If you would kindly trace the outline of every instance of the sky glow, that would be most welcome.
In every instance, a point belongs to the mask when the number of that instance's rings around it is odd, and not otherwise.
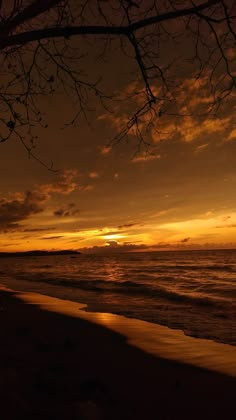
[[[217,113],[206,116],[212,105],[213,97],[209,92],[209,74],[193,75],[194,66],[188,58],[189,38],[185,35],[181,36],[175,52],[170,40],[159,47],[163,65],[186,53],[185,61],[178,64],[178,71],[175,75],[175,92],[179,107],[177,116],[172,102],[166,114],[161,107],[158,116],[150,125],[146,113],[140,121],[139,130],[145,137],[146,143],[140,143],[134,126],[122,141],[111,142],[126,125],[134,111],[143,102],[144,90],[136,62],[128,59],[119,48],[113,50],[109,60],[98,59],[97,45],[80,41],[81,52],[86,52],[85,63],[88,77],[103,76],[103,83],[110,94],[115,94],[118,100],[109,102],[109,111],[93,99],[86,118],[81,118],[74,124],[65,126],[65,121],[71,121],[76,108],[76,101],[65,93],[65,85],[38,100],[48,121],[48,125],[36,127],[35,154],[48,166],[53,165],[58,171],[49,171],[28,156],[21,143],[13,137],[1,144],[0,181],[1,185],[0,208],[0,251],[12,251],[38,249],[81,249],[85,252],[110,250],[117,251],[136,251],[152,249],[165,249],[230,248],[236,246],[236,163],[235,88],[223,101]],[[162,98],[162,87],[160,79],[154,80],[150,87],[164,109],[166,103]],[[173,33],[182,30],[182,20],[174,20],[166,25]],[[229,46],[225,53],[233,67],[236,56],[235,49]],[[78,44],[78,38],[74,38],[71,44],[74,49]],[[219,65],[216,72],[220,79],[222,69]],[[127,95],[131,97],[128,102],[123,102]]]

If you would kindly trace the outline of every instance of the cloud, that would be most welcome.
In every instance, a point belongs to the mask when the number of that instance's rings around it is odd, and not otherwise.
[[[94,185],[89,184],[83,185],[79,184],[77,179],[80,175],[77,169],[67,169],[60,174],[58,179],[54,182],[49,184],[43,184],[37,187],[38,190],[49,197],[53,194],[69,195],[76,190],[83,192],[90,191],[94,189]],[[94,174],[89,178],[95,178],[95,172],[91,172],[90,174]]]
[[[90,172],[89,174],[89,178],[94,179],[99,178],[99,176],[98,172]]]
[[[121,244],[114,240],[110,240],[103,246],[95,246],[88,248],[80,248],[83,253],[95,254],[93,253],[105,253],[128,252],[132,252],[143,250],[147,250],[147,245],[128,242]]]
[[[162,250],[181,249],[185,247],[190,247],[186,244],[174,243],[176,244],[165,242],[160,242],[152,245],[148,245],[143,243],[139,241],[131,242],[126,242],[120,243],[115,240],[107,240],[106,245],[100,246],[95,246],[87,248],[86,247],[79,249],[84,253],[98,253],[102,253],[132,252],[136,252]]]
[[[207,136],[219,133],[225,132],[226,129],[230,127],[231,121],[231,117],[223,118],[214,118],[203,120],[195,116],[187,116],[180,119],[176,117],[172,117],[171,119],[167,117],[158,122],[158,128],[153,128],[151,133],[153,142],[157,143],[161,140],[165,140],[169,139],[177,138],[184,142],[189,143],[196,141]],[[199,146],[196,151],[200,151],[206,147],[207,147],[207,143]]]
[[[156,160],[161,158],[161,155],[159,154],[145,153],[141,153],[137,155],[132,159],[133,164],[134,163],[147,162],[152,160]]]
[[[187,237],[181,240],[179,241],[182,243],[186,243],[192,238],[189,237]]]
[[[22,225],[18,224],[32,216],[44,211],[46,202],[50,199],[52,194],[56,193],[58,194],[67,195],[74,191],[79,186],[75,180],[78,175],[78,171],[73,169],[69,170],[66,170],[60,174],[57,180],[53,183],[36,185],[31,191],[27,191],[23,193],[19,192],[14,193],[0,199],[0,230],[5,231],[22,230]],[[89,186],[79,187],[86,191]],[[78,210],[74,208],[74,212],[78,212]]]
[[[55,235],[57,236],[42,237],[41,236],[40,240],[51,240],[60,239],[64,237],[63,235]]]
[[[115,247],[115,248],[120,246],[118,242],[114,240],[110,240],[105,243],[110,247]]]
[[[76,178],[77,178],[79,174],[77,170],[75,169],[68,169],[63,172],[59,175],[59,179],[55,182],[50,184],[44,184],[39,187],[39,191],[40,191],[45,194],[57,193],[65,195],[67,195],[74,191],[78,186],[79,188],[77,181],[76,183]]]
[[[157,243],[153,245],[151,245],[151,248],[154,250],[159,249],[157,250],[167,249],[173,247],[173,244],[166,242],[161,242]]]
[[[128,223],[126,224],[120,225],[119,224],[118,229],[124,229],[133,227],[139,224],[137,223]]]
[[[219,229],[220,228],[226,229],[224,228],[236,228],[236,224],[226,224],[222,225],[219,225],[215,227]]]
[[[98,237],[102,236],[100,237],[105,237],[113,235],[119,235],[121,233],[120,230],[114,231],[105,231],[105,229],[103,233],[101,233],[94,235]]]
[[[54,216],[65,217],[78,215],[80,212],[80,211],[76,206],[74,203],[69,203],[68,205],[58,209],[53,212]]]
[[[5,233],[12,232],[10,233],[15,232],[16,232],[20,229],[21,225],[18,223],[8,223],[4,226],[1,226],[0,224],[0,231],[4,232]]]
[[[227,140],[232,140],[236,139],[236,128],[234,128],[229,134],[227,138]]]
[[[231,217],[230,215],[225,215],[227,216],[223,216],[222,219],[224,221],[226,221],[232,218]]]
[[[207,148],[209,144],[207,143],[203,144],[202,144],[196,147],[195,152],[197,154],[201,152]]]
[[[129,134],[138,137],[142,136],[149,143],[151,139],[155,145],[161,140],[176,139],[187,143],[196,141],[203,137],[210,135],[226,133],[226,139],[230,140],[236,137],[236,129],[232,130],[232,124],[234,121],[233,111],[227,113],[227,117],[217,118],[213,112],[216,99],[209,90],[209,78],[206,76],[196,79],[192,77],[184,80],[180,80],[172,94],[178,99],[175,101],[171,98],[165,92],[161,94],[160,89],[155,92],[157,98],[156,109],[156,115],[154,118],[154,110],[146,113],[143,111],[138,121],[138,127],[132,125],[133,117],[145,102],[145,90],[139,89],[136,82],[131,84],[125,88],[121,96],[129,98],[125,106],[123,100],[120,105],[115,104],[112,113],[101,115],[99,119],[108,121],[120,134],[130,127]],[[154,159],[145,154],[134,157],[133,162],[143,162]],[[156,86],[151,86],[151,89],[156,90]],[[230,135],[226,132],[231,130]],[[158,155],[155,156],[158,160]]]
[[[27,232],[31,233],[30,232],[34,233],[35,232],[39,232],[48,231],[55,230],[55,227],[47,227],[45,228],[27,228],[23,229],[23,232]]]
[[[101,146],[100,149],[100,154],[104,156],[105,156],[111,153],[112,149],[112,146],[108,146],[109,145],[105,146]]]
[[[89,185],[82,186],[78,186],[78,190],[81,192],[93,191],[92,190],[94,189],[94,185],[88,184]]]
[[[208,119],[200,123],[197,119],[192,117],[188,117],[176,128],[177,132],[181,135],[182,139],[187,142],[191,142],[198,139],[205,134],[211,134],[220,133],[224,131],[229,125],[230,121],[229,117],[225,118],[221,118]]]
[[[28,218],[33,215],[37,214],[43,211],[43,204],[47,198],[42,194],[37,191],[28,191],[20,195],[18,193],[16,198],[2,198],[0,201],[0,230],[10,230],[14,229],[18,227],[18,223]]]

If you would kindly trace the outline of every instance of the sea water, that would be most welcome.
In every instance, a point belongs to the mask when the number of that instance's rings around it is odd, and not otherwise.
[[[19,257],[0,258],[0,283],[17,290],[31,291],[86,304],[89,311],[104,312],[109,312],[164,325],[183,330],[185,334],[197,337],[206,338],[236,346],[236,250],[209,250],[205,251],[181,251],[147,252],[98,255],[85,254],[69,256]]]

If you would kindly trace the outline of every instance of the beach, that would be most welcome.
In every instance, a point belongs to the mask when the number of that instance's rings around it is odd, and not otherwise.
[[[234,374],[218,372],[214,369],[203,368],[190,363],[185,363],[149,353],[132,344],[133,338],[129,341],[125,336],[97,323],[81,318],[79,306],[77,316],[73,316],[73,311],[57,311],[56,302],[52,301],[51,310],[47,300],[44,309],[42,302],[33,303],[32,296],[15,292],[7,290],[0,290],[0,320],[1,330],[0,369],[1,415],[2,419],[95,419],[147,419],[153,420],[196,419],[231,419],[235,409],[236,379]],[[168,356],[168,342],[165,349]]]
[[[236,251],[232,250],[220,251],[163,252],[127,253],[112,255],[90,255],[82,254],[77,256],[63,255],[15,257],[1,258],[0,277],[0,282],[10,289],[36,293],[83,304],[87,304],[89,312],[117,314],[128,318],[146,321],[150,324],[157,324],[184,331],[186,335],[236,346],[236,263]]]

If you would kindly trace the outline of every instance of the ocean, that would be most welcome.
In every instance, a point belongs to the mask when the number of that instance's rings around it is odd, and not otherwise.
[[[0,259],[0,283],[15,290],[36,292],[51,296],[87,304],[86,310],[100,312],[109,312],[168,326],[175,329],[181,329],[187,335],[209,339],[220,342],[236,345],[236,250],[205,250],[203,251],[172,251],[93,255],[84,254],[72,256],[10,257]]]

